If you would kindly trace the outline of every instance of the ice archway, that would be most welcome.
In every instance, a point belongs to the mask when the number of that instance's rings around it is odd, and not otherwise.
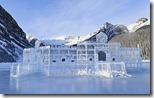
[[[103,51],[99,51],[98,54],[98,61],[106,61],[106,53]]]

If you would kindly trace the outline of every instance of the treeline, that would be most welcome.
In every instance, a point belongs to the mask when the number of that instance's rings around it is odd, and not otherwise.
[[[146,25],[148,26],[144,26],[140,28],[133,33],[121,34],[116,36],[112,38],[109,42],[117,42],[121,43],[122,47],[134,47],[134,48],[138,47],[142,49],[142,54],[141,52],[142,58],[143,59],[150,59],[150,36],[151,34],[150,29],[150,25]]]

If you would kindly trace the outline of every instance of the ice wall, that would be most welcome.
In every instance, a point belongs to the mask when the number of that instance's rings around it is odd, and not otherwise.
[[[121,48],[120,53],[120,57],[121,61],[124,61],[126,65],[126,69],[135,68],[141,68],[142,66],[142,60],[140,52],[142,50],[139,48]]]
[[[64,76],[81,75],[89,75],[103,77],[110,77],[108,78],[117,77],[124,77],[129,76],[126,71],[125,69],[125,65],[124,62],[107,62],[105,63],[97,63],[96,67],[92,69],[89,69],[88,71],[88,67],[84,66],[73,65],[73,66],[68,65],[68,66],[59,65],[52,67],[54,66],[46,66],[42,67],[44,66],[39,67],[36,65],[30,64],[28,65],[18,64],[11,67],[11,71],[10,75],[13,77],[17,77],[30,74],[35,73],[39,73],[37,72],[44,74],[46,76]]]

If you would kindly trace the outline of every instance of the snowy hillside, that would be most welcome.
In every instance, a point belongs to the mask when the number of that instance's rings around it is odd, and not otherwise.
[[[22,61],[22,54],[23,48],[32,47],[32,45],[27,41],[25,32],[20,28],[16,22],[9,13],[2,8],[2,6],[0,6],[0,56],[1,54],[0,58],[0,62],[11,62]]]
[[[127,27],[130,33],[134,32],[138,29],[144,26],[149,25],[150,25],[150,20],[149,20],[146,18],[140,18],[138,21],[128,26]]]

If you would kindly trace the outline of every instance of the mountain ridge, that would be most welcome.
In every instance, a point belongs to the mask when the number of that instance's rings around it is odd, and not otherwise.
[[[21,29],[17,23],[9,13],[0,5],[0,55],[3,55],[1,56],[0,57],[0,62],[12,62],[21,61],[20,59],[22,56],[22,52],[24,48],[33,47],[27,40],[26,37],[26,33]]]
[[[143,17],[139,19],[134,23],[129,25],[129,26],[122,25],[118,24],[120,25],[114,25],[108,22],[105,22],[99,29],[92,33],[85,36],[77,36],[79,37],[75,36],[61,36],[56,38],[46,39],[44,40],[55,40],[53,41],[60,40],[66,40],[68,43],[65,44],[67,45],[71,45],[70,43],[77,44],[79,42],[85,41],[89,39],[99,33],[102,32],[106,34],[108,38],[107,41],[111,40],[114,36],[121,34],[129,33],[133,33],[134,32],[140,28],[144,27],[142,26],[150,25],[150,20],[146,18]],[[70,37],[71,39],[71,40],[69,39]],[[41,41],[43,41],[42,39]],[[134,27],[131,27],[132,26]]]

